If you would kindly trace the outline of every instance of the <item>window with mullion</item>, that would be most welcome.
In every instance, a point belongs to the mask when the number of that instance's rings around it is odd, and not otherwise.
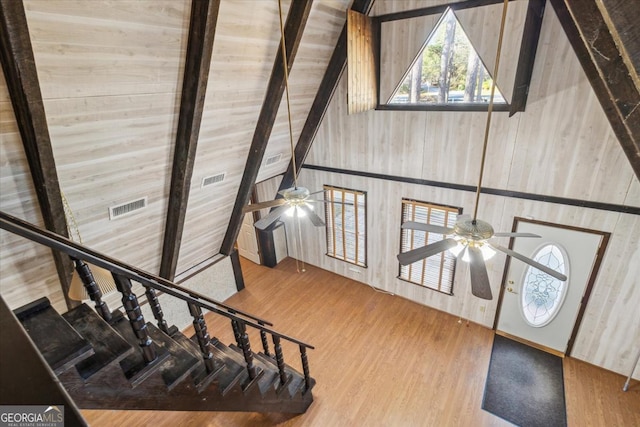
[[[366,267],[366,193],[358,191],[324,185],[326,210],[325,211],[327,246],[327,255],[347,262]]]
[[[405,266],[400,266],[399,278],[406,281],[451,295],[453,291],[453,282],[456,257],[447,250],[435,255]],[[458,208],[427,203],[406,199],[402,199],[402,223],[410,221],[449,227],[453,227],[461,210]],[[443,240],[443,234],[415,230],[401,229],[400,251],[405,252]]]

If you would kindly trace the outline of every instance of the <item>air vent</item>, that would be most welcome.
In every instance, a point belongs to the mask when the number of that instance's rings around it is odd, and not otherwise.
[[[210,176],[203,178],[201,185],[201,188],[222,182],[225,178],[226,172],[224,172],[216,175]]]
[[[147,197],[145,197],[116,206],[109,207],[109,214],[110,220],[114,220],[132,213],[136,211],[147,207]]]
[[[272,165],[280,161],[282,157],[282,153],[278,153],[278,154],[267,157],[265,163],[266,166]]]

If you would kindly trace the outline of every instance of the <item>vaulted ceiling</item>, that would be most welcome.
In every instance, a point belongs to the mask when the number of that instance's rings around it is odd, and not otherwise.
[[[105,2],[73,1],[0,0],[4,82],[0,102],[12,101],[15,122],[2,118],[10,134],[19,132],[25,153],[6,157],[16,160],[13,173],[22,176],[15,192],[36,195],[38,203],[21,203],[24,217],[66,235],[65,218],[60,188],[64,190],[86,244],[169,279],[211,259],[231,253],[243,219],[242,207],[248,203],[254,183],[283,173],[285,186],[293,179],[284,96],[285,82],[277,1],[226,0]],[[640,38],[635,23],[640,12],[631,3],[620,0],[551,1],[636,175],[640,178],[640,53]],[[300,168],[346,64],[346,9],[368,13],[374,0],[284,0],[283,10],[285,42],[288,61],[297,164]],[[149,198],[145,223],[140,225],[134,216],[110,222],[107,207],[143,196]],[[201,186],[203,178],[225,172],[224,182],[210,187]],[[66,277],[70,266],[58,258],[59,276]],[[416,6],[440,4],[441,0],[415,2]],[[264,160],[272,156],[281,160],[267,165]]]

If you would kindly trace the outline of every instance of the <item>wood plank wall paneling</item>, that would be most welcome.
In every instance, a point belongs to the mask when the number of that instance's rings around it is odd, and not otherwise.
[[[271,68],[278,46],[279,39],[277,2],[249,1],[222,2],[221,6],[200,136],[180,257],[178,264],[179,272],[217,253],[230,217],[229,200],[235,196],[240,180]],[[291,93],[293,129],[295,139],[299,134],[324,71],[321,65],[328,60],[345,19],[344,13],[349,1],[316,1],[313,5],[289,80]],[[284,98],[280,106],[265,155],[283,154],[280,162],[270,166],[262,166],[256,181],[261,181],[283,172],[290,157],[290,147],[285,103]],[[203,177],[227,171],[225,181],[214,188],[199,188]],[[288,4],[285,0],[282,13],[287,14]]]
[[[376,72],[377,38],[375,29],[371,17],[349,9],[347,13],[347,45],[348,95],[348,114],[354,114],[373,109],[377,104],[377,81]]]
[[[27,1],[25,5],[61,186],[75,215],[85,244],[127,262],[152,272],[158,272],[171,166],[171,155],[177,121],[178,101],[189,16],[189,2],[157,1],[135,1],[119,2],[117,6],[110,2],[64,1]],[[142,211],[111,222],[108,217],[108,207],[137,199],[148,196],[148,207]]]
[[[553,11],[546,8],[527,110],[510,118],[505,114],[495,113],[492,125],[484,184],[489,187],[610,203],[640,206],[640,185],[624,155]],[[346,116],[345,76],[329,108],[306,163],[349,169],[472,184],[477,182],[478,160],[485,120],[482,113],[424,112],[405,113],[378,111]],[[640,249],[640,220],[634,215],[487,195],[480,197],[479,217],[491,223],[496,230],[510,230],[515,216],[530,216],[536,219],[611,232],[612,236],[574,348],[574,355],[586,361],[626,375],[640,344],[639,315],[632,307],[640,306],[640,289],[637,284]],[[470,296],[467,267],[459,262],[452,297],[425,290],[398,280],[398,265],[395,257],[399,249],[400,199],[404,197],[462,207],[469,213],[473,208],[473,193],[336,174],[303,169],[300,183],[312,189],[327,184],[368,191],[368,268],[350,270],[350,265],[325,256],[325,230],[304,225],[304,261],[488,326],[492,324],[496,311],[495,300],[489,303]],[[488,267],[494,295],[498,294],[505,258],[499,255]]]
[[[319,1],[315,0],[303,36],[296,58],[295,63],[289,75],[289,82],[294,145],[298,140],[304,124],[325,71],[324,64],[328,63],[345,21],[345,11],[349,6],[350,1],[346,0]],[[266,158],[272,155],[282,154],[281,160],[273,165],[262,164],[256,182],[259,182],[284,172],[291,157],[291,151],[287,118],[286,102],[284,98],[278,111],[265,156]]]
[[[2,270],[0,274],[0,292],[11,310],[46,295],[58,311],[63,312],[67,310],[51,251],[27,240],[2,230],[0,234],[0,257]],[[5,82],[4,75],[0,72],[0,157],[2,161],[0,165],[0,210],[5,211],[43,227],[43,222],[25,154]]]

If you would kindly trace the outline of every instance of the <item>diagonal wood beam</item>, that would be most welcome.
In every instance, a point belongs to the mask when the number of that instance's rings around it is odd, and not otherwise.
[[[342,30],[335,47],[305,123],[302,130],[295,148],[296,175],[299,173],[306,158],[310,150],[311,145],[329,105],[340,79],[347,62],[347,29],[345,24]],[[278,190],[279,191],[292,187],[294,183],[293,164],[291,160],[285,173]],[[368,13],[375,0],[355,0],[350,10],[365,14],[369,14]]]
[[[10,0],[0,0],[0,58],[14,112],[29,166],[45,227],[50,231],[68,237],[63,205],[43,102],[24,7],[22,1]],[[57,251],[52,251],[55,265],[68,309],[80,304],[69,299],[67,294],[74,265],[69,257]]]
[[[247,161],[234,206],[229,224],[221,247],[220,252],[227,255],[231,253],[241,227],[243,218],[242,208],[248,204],[253,186],[257,177],[285,88],[285,79],[282,50],[280,46],[276,56],[257,124],[251,144]],[[284,27],[286,51],[287,55],[287,69],[291,70],[312,5],[312,0],[298,0],[292,1]]]
[[[550,0],[569,40],[580,61],[583,68],[628,159],[636,175],[640,180],[640,93],[631,76],[633,74],[625,62],[604,17],[595,0],[572,1],[566,0]],[[635,12],[637,18],[640,14]]]
[[[201,123],[215,33],[220,3],[220,0],[194,0],[192,4],[180,108],[174,153],[169,201],[165,229],[162,257],[159,276],[172,281],[175,276],[181,243],[198,140]]]

